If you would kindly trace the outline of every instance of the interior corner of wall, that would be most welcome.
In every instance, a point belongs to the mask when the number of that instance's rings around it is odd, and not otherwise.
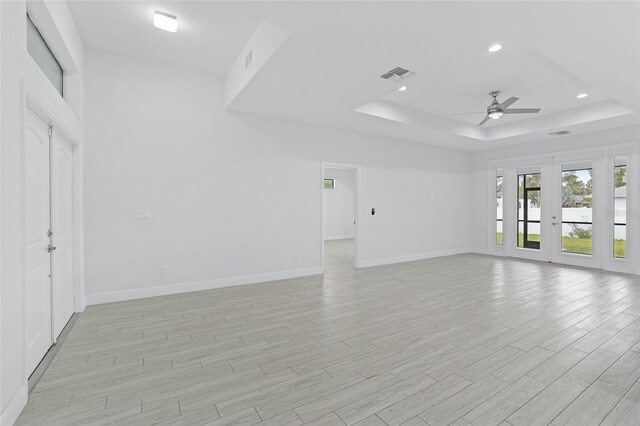
[[[9,426],[14,424],[19,416],[23,409],[26,405],[28,398],[27,383],[24,383],[16,393],[7,404],[0,414],[0,425],[5,425]]]

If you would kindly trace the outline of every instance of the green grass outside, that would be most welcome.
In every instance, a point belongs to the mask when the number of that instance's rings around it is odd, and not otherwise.
[[[591,254],[592,246],[592,240],[589,238],[579,238],[563,237],[562,242],[563,251],[572,253],[587,254]],[[626,258],[626,240],[614,240],[614,256],[617,258]],[[502,233],[496,233],[496,242],[498,245],[502,245],[503,241]],[[531,241],[540,241],[540,235],[529,235]],[[523,241],[523,234],[519,234],[519,245],[522,245]]]

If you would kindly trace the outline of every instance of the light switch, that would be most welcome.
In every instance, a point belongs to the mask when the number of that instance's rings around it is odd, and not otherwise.
[[[135,220],[149,220],[150,218],[150,210],[148,209],[136,208],[135,210],[134,208],[133,216]]]

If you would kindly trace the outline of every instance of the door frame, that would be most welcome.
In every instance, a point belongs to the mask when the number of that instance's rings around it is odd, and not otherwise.
[[[82,312],[86,306],[84,274],[84,249],[83,244],[84,240],[83,217],[83,146],[81,136],[72,131],[65,121],[55,112],[57,107],[50,104],[41,97],[36,89],[31,87],[23,79],[21,88],[22,94],[21,121],[22,128],[21,141],[21,163],[23,168],[21,186],[21,191],[24,191],[24,172],[27,112],[30,110],[48,124],[54,127],[54,132],[63,136],[71,144],[73,159],[73,180],[72,241],[73,282],[73,301],[74,312]],[[22,329],[22,351],[23,355],[22,366],[23,374],[26,382],[30,374],[26,367],[27,345],[27,336],[26,327]],[[22,255],[22,272],[26,270],[24,241],[26,237],[26,228],[23,221],[21,232],[23,236],[21,244]],[[22,290],[22,323],[26,324],[27,309],[26,292]],[[21,208],[24,213],[26,208],[25,201],[23,196]],[[52,330],[51,340],[53,345],[56,339]]]
[[[324,210],[324,189],[323,184],[325,176],[325,168],[335,168],[339,169],[352,170],[354,174],[354,183],[355,187],[354,192],[354,213],[355,218],[354,241],[354,268],[360,268],[360,249],[359,251],[360,222],[359,199],[360,187],[359,183],[360,179],[360,166],[350,164],[321,161],[321,184],[319,185],[320,189],[321,219],[320,233],[321,251],[321,269],[324,274],[324,260],[325,256],[324,245],[324,222],[323,218]]]

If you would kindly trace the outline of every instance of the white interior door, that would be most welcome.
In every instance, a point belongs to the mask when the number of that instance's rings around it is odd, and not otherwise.
[[[58,336],[73,314],[74,293],[73,289],[72,234],[73,225],[72,221],[73,209],[73,154],[71,144],[59,134],[54,132],[51,147],[51,211],[52,229],[51,243],[56,249],[52,252],[53,312],[53,324],[54,338]]]
[[[25,279],[26,321],[27,371],[29,375],[35,369],[52,344],[51,313],[51,293],[49,241],[50,205],[50,190],[49,163],[50,159],[49,134],[49,126],[33,112],[27,110],[25,146],[25,256],[26,274]]]

